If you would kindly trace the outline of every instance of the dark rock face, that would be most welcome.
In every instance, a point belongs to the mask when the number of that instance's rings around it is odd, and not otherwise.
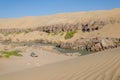
[[[39,26],[36,28],[30,29],[32,28],[20,29],[15,28],[9,29],[0,29],[0,33],[4,33],[7,32],[5,33],[18,32],[23,32],[38,31],[47,32],[48,33],[53,32],[58,33],[63,31],[64,32],[73,31],[78,30],[82,30],[84,32],[89,32],[101,29],[103,27],[108,24],[113,24],[117,22],[119,21],[117,21],[111,20],[107,22],[103,21],[96,20],[98,21],[93,21],[81,23],[79,22],[80,23],[68,24],[70,23],[62,24],[57,24],[46,26]]]
[[[86,23],[82,24],[82,31],[84,32],[88,32],[98,30],[102,28],[104,26],[108,24],[109,23],[107,23],[103,21],[93,21]]]
[[[113,48],[120,46],[120,39],[118,38],[88,38],[84,39],[78,39],[75,41],[71,43],[66,42],[68,43],[60,43],[59,46],[61,48],[66,48],[70,49],[81,50],[86,49],[87,51],[94,52],[102,51],[103,50]]]
[[[47,33],[53,32],[57,33],[58,32],[62,32],[63,30],[63,32],[67,31],[71,31],[78,30],[80,29],[80,25],[77,23],[75,24],[58,24],[47,26],[39,27],[35,29],[38,31],[48,32]]]
[[[68,23],[64,24],[58,24],[47,26],[39,27],[35,30],[46,32],[48,33],[51,32],[59,32],[64,31],[68,32],[69,31],[82,30],[84,32],[88,32],[101,29],[105,24],[106,26],[106,23],[102,21],[92,21],[94,22],[83,23],[69,24]]]

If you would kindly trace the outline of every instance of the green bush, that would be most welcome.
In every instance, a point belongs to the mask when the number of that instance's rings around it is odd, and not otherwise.
[[[22,56],[22,55],[18,53],[21,51],[16,50],[14,51],[0,51],[0,56],[3,57],[9,58],[11,56]]]
[[[9,36],[7,35],[12,34],[7,32],[2,34],[5,36]]]
[[[23,32],[21,32],[16,32],[16,34],[19,34]]]
[[[27,31],[30,32],[33,30],[30,28],[28,28]]]
[[[59,35],[63,36],[64,34],[64,32],[60,32],[62,33]]]
[[[50,32],[51,33],[47,33],[49,34],[47,35],[54,36],[58,34],[54,32]]]
[[[69,31],[71,32],[67,32],[65,36],[65,39],[69,39],[73,37],[76,32],[77,31]]]

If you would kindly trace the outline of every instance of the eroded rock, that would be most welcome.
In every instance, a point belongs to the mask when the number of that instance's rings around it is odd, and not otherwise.
[[[62,43],[58,44],[58,46],[57,47],[69,49],[79,50],[83,50],[86,49],[87,51],[94,52],[102,51],[103,50],[113,48],[120,46],[120,39],[118,38],[85,38],[83,39],[78,39],[73,42],[69,43],[71,42]]]

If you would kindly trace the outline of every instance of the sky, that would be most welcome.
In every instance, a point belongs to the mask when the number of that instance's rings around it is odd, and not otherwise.
[[[73,12],[89,11],[98,10],[107,10],[115,8],[120,8],[120,0],[0,0],[0,18],[15,18],[29,16],[38,16],[49,15],[58,13]]]

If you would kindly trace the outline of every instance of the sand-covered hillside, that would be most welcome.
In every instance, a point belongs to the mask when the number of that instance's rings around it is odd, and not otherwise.
[[[80,23],[96,21],[102,21],[109,22],[111,19],[111,23],[113,19],[113,22],[116,21],[120,22],[120,9],[118,8],[119,9],[107,10],[96,11],[82,12],[67,13],[63,13],[47,16],[38,16],[34,17],[32,16],[19,18],[5,19],[0,19],[0,28],[27,28],[31,27],[33,28],[43,26],[48,26],[58,24],[65,24],[67,23],[71,24]]]
[[[112,48],[120,46],[120,9],[118,8],[119,9],[105,10],[96,11],[82,12],[66,13],[54,14],[56,15],[30,17],[17,18],[9,19],[0,19],[0,39],[1,41],[18,42],[35,42],[48,43],[57,44],[56,47],[66,48],[79,50],[80,49],[86,49],[86,48],[91,51],[100,51],[105,49]],[[96,48],[97,46],[97,50]]]

